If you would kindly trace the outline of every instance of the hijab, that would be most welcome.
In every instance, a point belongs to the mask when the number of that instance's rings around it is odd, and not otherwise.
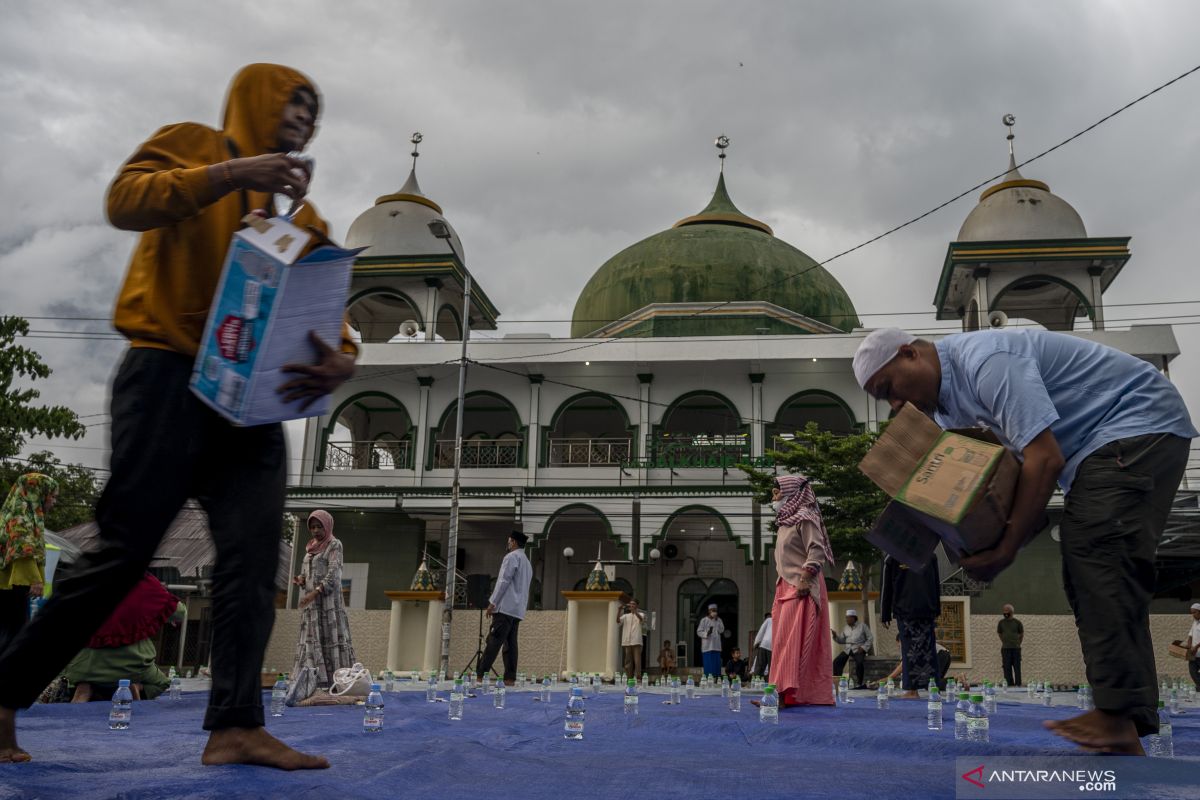
[[[324,510],[316,510],[310,514],[308,521],[316,520],[321,523],[323,530],[320,534],[313,535],[306,547],[307,554],[316,555],[322,553],[333,539],[333,532],[334,522],[332,516]]]
[[[46,499],[58,493],[58,484],[55,479],[40,473],[27,473],[19,477],[11,489],[0,512],[0,569],[8,568],[14,561],[26,558],[34,558],[37,564],[45,564],[44,523]]]
[[[781,475],[774,480],[781,492],[781,504],[777,512],[776,521],[779,526],[798,526],[804,521],[809,521],[816,527],[827,563],[832,565],[834,558],[815,494],[812,489],[809,481],[806,477],[795,475]]]

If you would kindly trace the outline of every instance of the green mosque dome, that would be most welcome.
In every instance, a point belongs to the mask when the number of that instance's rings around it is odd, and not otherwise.
[[[683,336],[825,333],[848,332],[860,324],[849,296],[834,277],[802,251],[775,237],[771,227],[742,213],[729,198],[722,173],[711,201],[702,211],[617,253],[598,269],[581,292],[574,309],[571,334],[575,338],[594,336]]]

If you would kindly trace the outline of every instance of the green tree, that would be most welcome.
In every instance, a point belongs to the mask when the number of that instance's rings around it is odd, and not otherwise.
[[[858,469],[858,464],[878,438],[878,433],[871,432],[843,435],[821,430],[813,421],[790,442],[785,442],[782,450],[769,452],[775,457],[777,466],[790,473],[800,473],[809,478],[819,499],[822,514],[838,564],[843,567],[848,560],[854,560],[859,565],[863,579],[863,603],[866,604],[869,577],[882,558],[881,552],[863,537],[890,499]],[[773,473],[742,466],[762,503],[770,503]]]
[[[15,388],[14,383],[21,380],[31,383],[49,376],[52,372],[37,352],[17,343],[18,338],[29,335],[29,324],[24,318],[0,316],[0,459],[12,458],[20,453],[28,435],[39,434],[48,437],[62,436],[79,439],[87,432],[76,414],[65,406],[38,406],[33,404],[40,396],[40,392],[32,388]]]
[[[94,508],[99,492],[99,485],[92,470],[78,464],[64,464],[51,453],[43,451],[34,453],[24,460],[9,459],[0,461],[0,485],[5,495],[20,475],[29,472],[39,472],[50,476],[58,482],[59,492],[57,503],[46,518],[46,527],[53,531],[60,531],[71,526],[90,521],[94,518]]]

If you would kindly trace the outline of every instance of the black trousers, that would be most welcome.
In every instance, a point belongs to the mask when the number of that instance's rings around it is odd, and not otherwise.
[[[1188,662],[1189,674],[1197,690],[1200,691],[1200,659],[1195,659]]]
[[[841,676],[848,660],[853,658],[855,671],[855,680],[854,687],[862,687],[864,683],[866,653],[862,650],[857,650],[851,654],[844,652],[835,657],[833,664],[833,676]]]
[[[4,652],[8,645],[18,634],[28,620],[29,612],[29,586],[15,586],[6,590],[0,590],[0,655]]]
[[[503,646],[503,661],[504,669],[503,678],[506,682],[515,681],[517,673],[518,653],[518,630],[521,620],[515,617],[500,613],[494,613],[483,653],[477,669],[477,676],[481,678],[492,668],[498,654]]]
[[[768,674],[771,660],[772,651],[762,647],[756,647],[754,653],[754,675],[760,677],[764,677]]]
[[[1009,686],[1018,686],[1022,685],[1021,667],[1021,648],[1001,648],[1003,675]]]
[[[26,709],[81,648],[144,573],[172,520],[189,497],[196,497],[206,512],[217,556],[213,579],[212,689],[204,722],[205,730],[263,725],[260,678],[263,657],[274,620],[275,583],[286,481],[286,449],[280,424],[241,428],[229,424],[201,402],[187,389],[193,359],[173,352],[139,348],[128,351],[115,376],[111,402],[112,474],[95,509],[101,544],[56,576],[53,596],[0,658],[0,706]]]
[[[1155,553],[1188,458],[1189,440],[1172,435],[1152,434],[1113,441],[1096,451],[1082,462],[1066,500],[1060,531],[1064,586],[1074,614],[1088,678],[1098,710],[1127,713],[1141,737],[1158,731],[1155,659],[1147,617],[1155,580]]]

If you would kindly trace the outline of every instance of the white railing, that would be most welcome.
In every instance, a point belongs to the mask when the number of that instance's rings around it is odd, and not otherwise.
[[[499,469],[520,467],[521,439],[472,439],[463,441],[461,466],[465,469]],[[438,439],[435,444],[434,468],[452,468],[454,463],[455,440],[451,439]]]
[[[369,469],[386,470],[410,468],[410,441],[393,440],[384,439],[371,441],[327,442],[324,464],[325,471],[365,470]]]
[[[630,460],[632,440],[625,438],[570,439],[549,439],[548,463],[549,467],[574,467],[613,466],[626,463]]]

